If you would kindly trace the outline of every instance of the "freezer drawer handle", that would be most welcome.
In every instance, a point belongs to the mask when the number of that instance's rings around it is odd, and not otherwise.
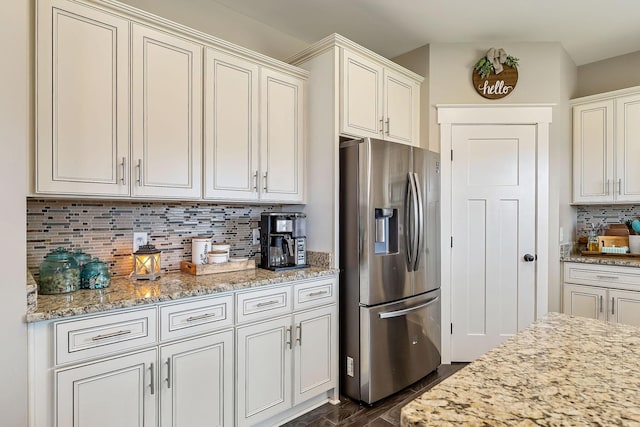
[[[430,299],[426,302],[422,304],[406,309],[389,312],[384,312],[379,314],[379,318],[382,319],[393,318],[403,316],[413,312],[421,309],[439,300],[439,297],[435,297]]]

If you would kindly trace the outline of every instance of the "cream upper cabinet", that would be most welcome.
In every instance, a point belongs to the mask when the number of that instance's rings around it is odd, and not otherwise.
[[[611,202],[640,202],[640,171],[635,165],[640,152],[640,94],[629,90],[624,90],[573,101],[573,159],[574,190],[573,197],[575,203]]]
[[[38,1],[37,30],[37,122],[35,156],[36,169],[35,178],[36,191],[40,193],[121,196],[129,195],[129,22],[113,14],[64,0]]]
[[[304,79],[270,69],[239,57],[207,48],[205,63],[205,199],[230,199],[252,201],[302,202],[304,197],[303,164],[304,157],[303,108]]]
[[[342,64],[340,133],[351,136],[380,138],[411,145],[419,145],[420,82],[378,62],[344,48],[342,52]]]
[[[132,25],[132,153],[131,171],[132,181],[132,195],[146,197],[166,197],[199,198],[201,193],[202,131],[202,46],[179,37],[137,24]]]
[[[270,69],[264,68],[261,73],[260,146],[260,170],[262,175],[260,195],[261,200],[269,201],[304,202],[304,191],[303,170],[304,166],[303,101],[304,81],[299,78]]]
[[[233,55],[207,48],[205,55],[205,182],[204,194],[205,198],[225,198],[258,200],[259,149],[258,118],[259,108],[259,66],[255,63]]]

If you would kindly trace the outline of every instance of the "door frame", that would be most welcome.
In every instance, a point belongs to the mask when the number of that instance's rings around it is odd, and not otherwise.
[[[449,160],[452,147],[452,127],[456,125],[475,125],[528,124],[536,126],[536,235],[535,239],[537,256],[535,281],[536,293],[536,302],[535,315],[536,319],[548,312],[549,224],[549,127],[552,120],[552,104],[482,105],[436,105],[437,113],[437,121],[440,127],[441,179],[441,197],[440,204],[441,226],[441,289],[442,307],[441,322],[442,328],[441,351],[443,364],[451,364],[451,336],[450,331],[452,303],[451,280],[452,258],[451,254],[452,218],[452,164]]]

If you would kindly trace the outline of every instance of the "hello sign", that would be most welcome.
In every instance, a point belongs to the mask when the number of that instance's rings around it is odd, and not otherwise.
[[[491,48],[486,55],[475,64],[472,74],[473,85],[476,91],[485,98],[490,99],[498,99],[503,98],[510,94],[515,88],[518,80],[518,70],[517,72],[518,59],[509,55],[502,49]]]

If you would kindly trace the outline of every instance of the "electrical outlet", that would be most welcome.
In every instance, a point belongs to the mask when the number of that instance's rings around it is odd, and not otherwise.
[[[354,361],[352,357],[348,357],[347,355],[346,362],[346,372],[347,376],[354,377]]]
[[[133,252],[135,253],[141,245],[144,245],[148,243],[148,233],[146,232],[134,232],[133,235]]]
[[[256,245],[260,244],[260,229],[258,228],[254,229],[252,229],[252,245]]]
[[[563,227],[560,227],[559,230],[559,240],[561,244],[564,240],[564,232]]]

